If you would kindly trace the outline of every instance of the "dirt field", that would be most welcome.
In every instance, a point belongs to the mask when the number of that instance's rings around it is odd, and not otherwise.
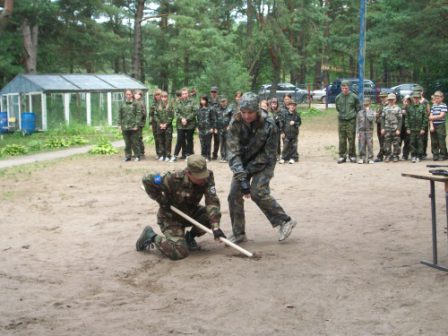
[[[260,255],[259,259],[246,258],[204,236],[199,240],[202,250],[181,261],[170,261],[155,251],[141,253],[135,252],[135,242],[144,226],[155,223],[156,204],[139,189],[144,171],[184,168],[184,161],[173,164],[147,160],[141,162],[123,163],[120,156],[100,157],[81,156],[0,171],[0,335],[254,335],[446,335],[448,327],[448,274],[422,265],[419,260],[431,258],[429,182],[402,177],[401,172],[426,172],[425,162],[414,164],[407,162],[367,165],[335,164],[337,141],[335,117],[317,117],[305,121],[300,134],[300,163],[293,165],[278,165],[271,192],[298,224],[289,239],[282,243],[277,242],[277,233],[252,201],[246,202],[248,242],[241,246]],[[231,175],[227,164],[211,162],[222,204],[222,229],[230,234],[227,199]],[[439,262],[448,265],[443,185],[437,184],[437,202],[439,222]]]

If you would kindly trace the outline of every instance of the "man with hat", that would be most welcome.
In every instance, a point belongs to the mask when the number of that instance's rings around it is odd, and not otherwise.
[[[339,158],[337,163],[342,163],[346,162],[347,148],[347,141],[348,143],[348,154],[350,162],[356,162],[356,149],[355,145],[356,131],[356,118],[357,112],[361,109],[361,105],[358,96],[351,92],[349,88],[349,82],[344,80],[341,84],[341,93],[335,98],[336,108],[338,115],[339,150]]]
[[[216,86],[212,86],[210,90],[209,105],[212,111],[216,117],[217,118],[219,107],[218,87]],[[220,145],[220,139],[219,132],[214,132],[212,135],[213,148],[212,157],[213,160],[217,160],[218,156],[218,153]]]
[[[381,91],[379,95],[380,101],[380,103],[376,112],[375,117],[378,141],[379,141],[379,151],[376,158],[373,162],[382,162],[383,160],[384,155],[383,151],[384,143],[384,137],[381,133],[381,126],[382,112],[383,108],[387,105],[387,93],[383,91]]]
[[[189,251],[199,249],[195,238],[206,233],[195,227],[185,233],[185,229],[192,224],[169,209],[171,205],[175,207],[207,227],[212,228],[215,240],[225,236],[219,226],[221,216],[219,199],[216,192],[213,172],[207,169],[206,159],[199,155],[192,155],[187,158],[187,167],[183,170],[168,172],[162,175],[158,173],[151,173],[144,176],[142,180],[144,188],[148,195],[160,205],[157,215],[157,221],[163,235],[156,234],[151,226],[146,226],[137,241],[136,246],[137,251],[143,251],[153,245],[164,255],[173,260],[177,260],[185,258],[189,255]],[[204,196],[205,206],[198,204]]]
[[[428,117],[426,113],[426,108],[421,102],[421,94],[416,91],[412,95],[413,103],[408,106],[406,119],[405,122],[407,131],[410,137],[410,148],[412,160],[413,163],[419,162],[422,158],[424,153],[423,148],[423,138],[426,134],[426,130],[428,127]]]
[[[297,222],[286,214],[284,210],[270,194],[270,181],[273,176],[276,163],[276,154],[278,142],[278,130],[273,119],[268,116],[263,116],[260,111],[256,94],[247,91],[240,99],[240,110],[235,114],[230,123],[227,144],[229,166],[233,174],[228,199],[233,235],[228,239],[235,243],[246,241],[244,199],[252,199],[263,212],[273,227],[278,228],[278,241],[287,239]]]
[[[294,100],[290,100],[287,106],[287,110],[282,112],[280,124],[280,129],[281,137],[283,141],[283,147],[282,156],[278,163],[282,164],[287,161],[291,164],[293,164],[299,160],[299,156],[297,147],[298,145],[299,128],[301,124],[301,117],[299,113],[297,113],[296,108],[297,104]]]
[[[384,137],[384,147],[383,151],[385,156],[385,162],[389,162],[392,158],[393,162],[399,162],[400,146],[400,133],[402,126],[402,116],[400,107],[396,105],[396,94],[390,93],[387,97],[387,105],[383,108],[381,128],[381,133]]]

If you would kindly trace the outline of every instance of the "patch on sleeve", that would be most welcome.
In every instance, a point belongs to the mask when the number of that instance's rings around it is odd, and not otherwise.
[[[212,194],[216,194],[216,190],[215,186],[211,186],[209,189],[209,192]]]

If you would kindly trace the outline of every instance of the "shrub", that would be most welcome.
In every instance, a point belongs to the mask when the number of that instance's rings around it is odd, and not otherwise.
[[[26,147],[21,145],[13,144],[12,144],[5,146],[6,147],[1,150],[2,155],[7,156],[14,156],[26,154],[28,151]]]

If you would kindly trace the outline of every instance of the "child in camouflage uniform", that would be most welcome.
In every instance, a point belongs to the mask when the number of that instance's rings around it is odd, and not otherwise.
[[[209,106],[208,97],[206,96],[200,96],[200,106],[197,112],[198,126],[200,143],[201,147],[201,155],[207,160],[211,160],[211,143],[212,135],[216,126],[216,116],[214,110]]]
[[[297,113],[296,108],[297,105],[295,101],[290,100],[287,107],[288,107],[287,111],[284,111],[281,118],[282,119],[280,133],[281,131],[281,137],[283,141],[283,145],[282,158],[278,163],[283,164],[287,160],[291,165],[298,161],[299,157],[297,148],[298,144],[299,128],[301,124],[301,117],[299,113]]]
[[[387,99],[387,106],[383,107],[381,129],[381,134],[384,135],[384,148],[385,162],[388,162],[392,159],[394,163],[399,161],[400,149],[400,132],[402,124],[402,118],[401,111],[400,107],[396,105],[396,97],[394,93],[389,93]],[[392,146],[393,148],[393,153],[392,150]]]
[[[371,107],[371,102],[370,98],[365,98],[363,102],[363,108],[358,112],[357,119],[358,144],[358,148],[360,157],[358,161],[359,164],[366,163],[373,164],[373,134],[375,114],[374,110]],[[366,146],[368,152],[366,155]]]
[[[171,154],[172,140],[173,128],[172,124],[174,117],[174,111],[172,105],[168,101],[168,93],[165,91],[161,92],[160,100],[154,109],[154,114],[153,118],[156,125],[156,138],[158,145],[157,150],[157,154],[159,157],[159,161],[169,161]]]
[[[412,94],[413,104],[409,105],[407,109],[406,125],[407,131],[410,136],[410,147],[412,159],[413,163],[419,162],[423,158],[424,152],[423,143],[423,139],[426,133],[426,129],[428,128],[428,119],[426,111],[426,106],[420,102],[421,96],[420,92],[415,92]]]

